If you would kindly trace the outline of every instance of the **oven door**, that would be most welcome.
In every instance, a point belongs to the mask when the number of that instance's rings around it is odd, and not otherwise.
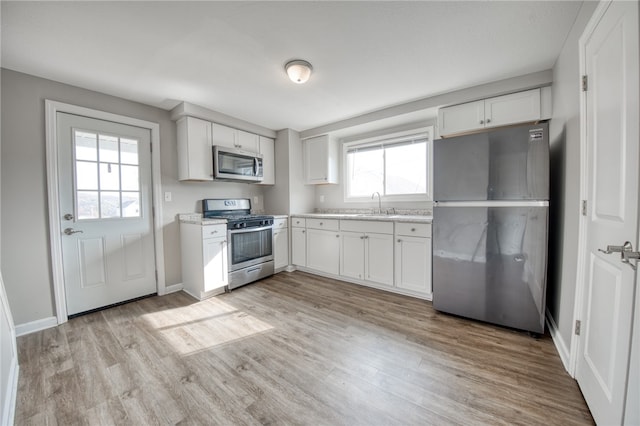
[[[273,260],[272,241],[272,226],[244,229],[236,230],[229,230],[228,235],[230,251],[229,256],[229,268],[230,272],[236,271],[243,268]]]

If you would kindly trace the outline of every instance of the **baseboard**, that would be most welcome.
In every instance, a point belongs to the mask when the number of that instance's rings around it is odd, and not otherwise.
[[[176,284],[175,284],[168,286],[165,287],[165,295],[183,290],[183,286],[184,287],[182,283],[178,283]]]
[[[19,370],[19,366],[17,362],[17,357],[13,357],[6,386],[7,386],[6,395],[4,403],[4,408],[2,413],[1,424],[4,425],[13,425],[14,423],[18,384]]]
[[[55,327],[59,324],[56,317],[50,317],[15,326],[15,331],[17,337],[25,335],[49,328]]]
[[[546,320],[549,331],[555,346],[565,369],[570,375],[572,375],[569,368],[570,358],[570,352],[567,347],[559,332],[557,325],[554,320],[549,310],[547,308],[546,313]]]

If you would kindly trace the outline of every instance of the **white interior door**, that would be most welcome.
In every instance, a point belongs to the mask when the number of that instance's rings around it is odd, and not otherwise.
[[[621,424],[623,419],[634,303],[634,289],[636,278],[633,260],[628,264],[622,262],[620,253],[607,254],[600,251],[609,245],[621,246],[628,240],[638,251],[638,166],[639,156],[638,15],[638,2],[613,2],[604,8],[597,25],[588,27],[583,39],[584,64],[588,78],[588,89],[585,94],[586,116],[587,187],[586,247],[584,261],[584,288],[580,318],[582,322],[576,371],[576,378],[597,424]]]
[[[156,285],[151,189],[150,133],[148,129],[58,112],[57,116],[58,160],[58,176],[64,281],[68,316],[157,292]]]

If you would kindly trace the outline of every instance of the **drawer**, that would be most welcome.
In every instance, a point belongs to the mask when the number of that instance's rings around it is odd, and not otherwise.
[[[414,223],[400,222],[396,222],[396,235],[423,237],[427,238],[431,237],[431,224],[427,223]]]
[[[288,221],[287,219],[283,219],[279,218],[281,219],[274,219],[274,222],[273,227],[274,231],[277,230],[283,229],[287,229]]]
[[[312,229],[319,229],[335,231],[339,231],[339,220],[331,219],[306,219],[306,227]]]
[[[349,220],[340,220],[340,229],[344,231],[370,233],[389,234],[393,234],[393,222],[388,221],[371,221]]]
[[[306,220],[305,218],[293,217],[291,218],[292,222],[292,227],[297,227],[302,228],[306,227]]]
[[[211,238],[226,237],[227,228],[226,225],[210,225],[206,226],[202,226],[202,239]]]

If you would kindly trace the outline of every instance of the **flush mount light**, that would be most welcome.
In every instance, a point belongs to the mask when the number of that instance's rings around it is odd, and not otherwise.
[[[312,65],[308,62],[304,60],[293,60],[286,63],[285,68],[286,72],[289,77],[293,82],[298,84],[302,84],[308,81],[311,75],[312,71]]]

